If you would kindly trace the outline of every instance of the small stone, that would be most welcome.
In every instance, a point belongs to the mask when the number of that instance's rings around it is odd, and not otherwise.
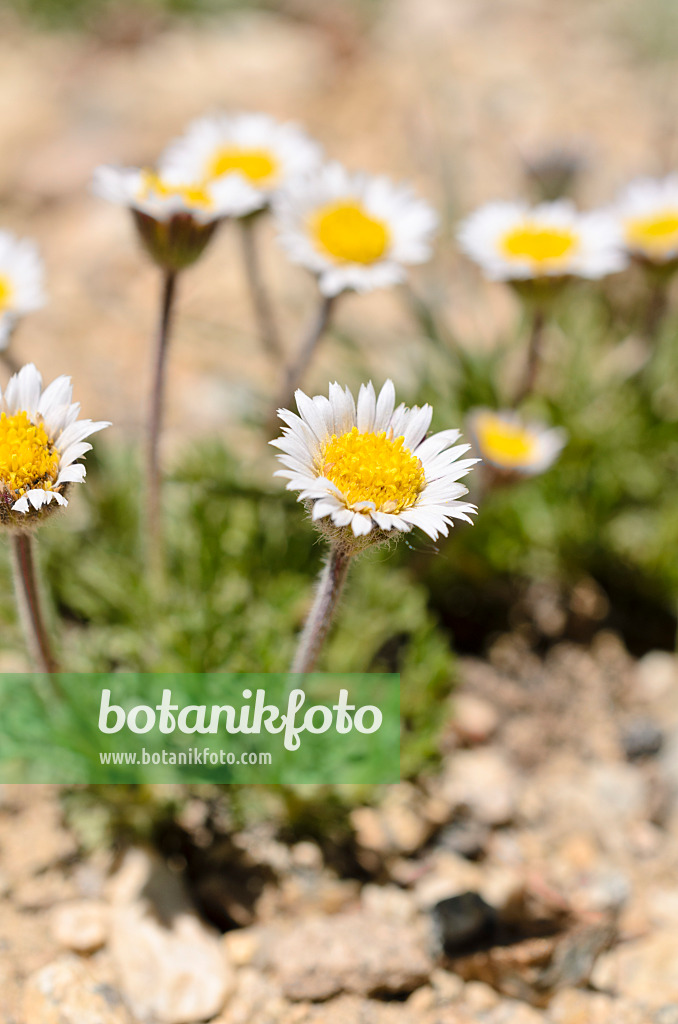
[[[363,887],[361,895],[361,901],[363,908],[367,913],[379,918],[392,920],[401,924],[411,923],[416,914],[416,907],[412,894],[394,885],[379,886],[374,884],[368,884]]]
[[[284,1015],[289,1005],[283,998],[279,987],[256,970],[249,967],[244,967],[237,972],[237,986],[225,1009],[211,1024],[274,1024],[287,1019]]]
[[[351,824],[355,832],[355,837],[358,844],[368,850],[384,854],[389,848],[389,840],[380,817],[375,808],[371,807],[359,807],[350,812],[350,818]]]
[[[31,1024],[103,1024],[125,1024],[128,1018],[118,994],[108,986],[100,983],[81,960],[69,954],[48,965],[29,977],[25,986],[23,1002],[23,1019]]]
[[[485,854],[490,835],[490,831],[488,827],[475,820],[467,818],[459,818],[442,830],[437,839],[437,844],[469,860],[478,860]]]
[[[159,861],[140,851],[131,851],[110,887],[116,901],[111,911],[110,947],[122,994],[134,1016],[142,1020],[152,1019],[163,1024],[183,1024],[210,1019],[222,1009],[235,984],[234,973],[219,937],[198,918],[178,878]]]
[[[543,1024],[545,1017],[540,1011],[523,1002],[503,999],[498,1005],[486,1013],[483,1018],[484,1024]]]
[[[632,721],[624,730],[622,736],[622,744],[626,758],[630,761],[634,761],[646,757],[654,756],[659,753],[662,748],[664,737],[661,729],[653,720],[646,718],[639,718]]]
[[[450,763],[448,771],[443,780],[443,794],[453,809],[466,809],[471,816],[487,826],[496,827],[510,823],[514,816],[520,791],[520,783],[516,773],[498,751],[488,748],[478,748],[458,751]]]
[[[468,693],[461,693],[453,698],[453,729],[460,741],[464,744],[471,746],[487,743],[497,730],[499,722],[499,717],[495,708],[487,701]]]
[[[142,906],[132,906],[115,911],[112,920],[111,949],[115,962],[122,992],[134,1016],[142,1020],[152,1019],[167,1024],[187,1024],[210,1019],[220,1011],[233,989],[234,981],[232,970],[223,954],[219,940],[193,915],[184,913],[176,915],[169,926],[163,925]]]
[[[580,989],[568,988],[557,993],[550,1003],[548,1018],[549,1024],[650,1024],[650,1018],[640,1005],[600,992],[587,992]]]
[[[322,853],[317,844],[309,841],[303,841],[295,844],[291,850],[292,862],[295,867],[302,870],[311,871],[321,871],[323,864],[323,858]]]
[[[343,992],[372,996],[388,996],[407,995],[427,982],[432,966],[426,947],[426,935],[423,927],[401,926],[363,911],[340,913],[332,917],[312,916],[288,926],[271,927],[265,930],[263,950],[259,962],[278,982],[287,998],[296,1001],[321,1001]]]
[[[470,981],[465,985],[463,998],[466,1007],[475,1013],[483,1013],[491,1009],[497,1005],[499,1001],[499,994],[489,985],[480,981]]]
[[[678,683],[678,660],[674,655],[664,651],[652,651],[639,660],[635,669],[635,682],[637,695],[648,702],[652,702],[674,689]]]
[[[439,947],[445,954],[455,956],[462,954],[487,939],[492,933],[496,923],[496,912],[477,892],[467,892],[438,902],[431,911],[436,937]]]
[[[435,994],[432,988],[428,986],[424,986],[414,991],[407,1001],[407,1009],[417,1016],[435,1008],[436,1000]]]
[[[658,1009],[668,1002],[678,1003],[678,937],[674,929],[662,929],[644,938],[620,945],[607,954],[603,965],[609,977],[614,980],[615,990],[625,997],[645,1003],[650,1007]]]
[[[456,1002],[462,998],[465,989],[465,985],[463,981],[458,975],[437,967],[431,974],[430,981],[433,988],[436,994],[436,998],[439,1005],[443,1005]]]
[[[631,894],[631,885],[626,875],[618,871],[609,870],[595,873],[588,879],[577,901],[579,909],[597,911],[611,911],[618,912],[622,910],[628,901]]]
[[[83,900],[66,903],[54,909],[50,926],[55,940],[64,948],[82,954],[92,953],[104,945],[108,935],[108,909],[104,903]]]
[[[260,947],[260,939],[255,930],[249,929],[237,929],[225,934],[223,940],[228,959],[236,967],[243,967],[252,963]]]

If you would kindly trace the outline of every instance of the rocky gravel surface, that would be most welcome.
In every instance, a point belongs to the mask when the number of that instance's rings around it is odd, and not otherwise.
[[[351,815],[357,869],[352,876],[331,870],[315,842],[285,843],[260,828],[231,836],[252,876],[262,879],[246,925],[219,934],[198,912],[181,865],[143,846],[85,855],[64,821],[60,791],[49,787],[5,787],[0,792],[0,1015],[5,1024],[130,1024],[134,1022],[246,1024],[644,1024],[674,1024],[678,1019],[678,899],[675,888],[678,809],[678,658],[660,651],[632,660],[616,636],[601,632],[589,650],[561,642],[541,661],[515,635],[499,638],[486,661],[465,658],[441,771],[425,781],[384,788],[376,805],[356,808]],[[184,827],[205,844],[195,799],[186,805]],[[637,737],[650,737],[642,751]]]

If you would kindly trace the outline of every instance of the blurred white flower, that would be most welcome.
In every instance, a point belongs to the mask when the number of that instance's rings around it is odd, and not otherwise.
[[[156,263],[166,271],[176,272],[192,264],[200,257],[219,224],[227,216],[248,214],[259,206],[258,199],[244,182],[233,184],[223,180],[197,182],[177,172],[167,173],[147,169],[101,166],[94,173],[92,190],[102,198],[130,209],[143,244]]]
[[[521,202],[493,202],[478,209],[461,223],[457,236],[461,250],[480,265],[487,277],[492,280],[515,281],[572,276],[595,279],[624,269],[627,263],[617,219],[604,211],[580,213],[568,199],[531,206]]]
[[[429,205],[417,197],[409,187],[395,184],[385,177],[350,173],[338,163],[324,165],[315,173],[296,179],[280,192],[274,201],[280,241],[292,261],[304,266],[317,275],[322,294],[330,298],[346,290],[363,292],[400,283],[406,278],[405,265],[424,263],[431,255],[432,236],[437,224],[437,216]]]
[[[159,222],[165,222],[178,215],[190,215],[198,224],[206,224],[232,214],[240,215],[251,212],[259,205],[258,199],[243,181],[236,189],[222,181],[203,181],[178,172],[153,171],[149,169],[102,166],[95,171],[92,186],[94,193],[113,203],[125,206],[146,215]]]
[[[312,520],[332,524],[338,542],[368,535],[376,541],[419,527],[435,541],[440,534],[446,535],[455,518],[470,522],[476,506],[458,500],[469,491],[458,482],[478,459],[457,460],[470,448],[467,444],[453,446],[461,434],[458,430],[447,430],[425,437],[433,414],[430,406],[407,408],[402,404],[395,408],[395,385],[388,379],[377,398],[372,382],[361,386],[357,404],[348,388],[342,389],[338,383],[330,385],[328,398],[295,392],[299,415],[284,409],[278,414],[286,425],[282,437],[270,443],[283,451],[278,457],[286,468],[275,474],[288,478],[287,489],[300,491],[299,500],[312,503]]]
[[[65,494],[71,483],[82,483],[85,478],[85,466],[76,461],[93,447],[84,439],[111,424],[103,421],[79,420],[80,403],[72,403],[72,386],[70,377],[59,376],[43,392],[41,375],[33,364],[27,364],[10,379],[4,393],[0,393],[0,523],[5,526],[24,527],[52,510],[50,504],[67,506]]]
[[[673,174],[661,179],[641,178],[629,184],[620,196],[614,210],[619,219],[624,243],[631,254],[654,263],[662,264],[678,259],[678,174]]]
[[[43,306],[45,302],[43,265],[36,246],[32,241],[17,238],[10,232],[0,230],[0,349],[6,348],[16,320],[22,316]]]
[[[237,217],[266,205],[274,193],[295,177],[308,173],[320,163],[322,149],[294,123],[281,123],[265,114],[211,115],[194,121],[183,136],[171,143],[162,156],[159,164],[162,174],[190,181],[208,183],[218,182],[220,187],[220,201],[227,214]],[[249,198],[249,209],[243,210],[243,197]]]
[[[528,476],[539,474],[549,468],[557,458],[567,441],[567,433],[559,428],[548,428],[541,423],[527,422],[517,413],[511,410],[497,411],[478,407],[469,413],[467,426],[475,448],[484,462],[505,473]]]

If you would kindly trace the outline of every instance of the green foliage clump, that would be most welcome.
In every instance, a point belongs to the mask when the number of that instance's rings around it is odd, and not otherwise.
[[[142,494],[138,471],[129,453],[113,452],[100,444],[88,457],[88,484],[76,493],[68,515],[52,521],[39,535],[41,560],[51,602],[64,626],[62,663],[70,671],[281,672],[289,667],[323,555],[323,546],[299,504],[277,483],[267,487],[249,479],[223,445],[204,443],[196,445],[164,487],[167,566],[165,589],[153,589],[146,578],[140,540],[139,507]],[[356,560],[332,637],[319,668],[336,672],[401,671],[405,739],[404,768],[415,772],[436,754],[442,704],[454,681],[454,659],[448,637],[442,633],[427,606],[426,592],[387,551],[368,553]],[[11,602],[5,596],[1,613],[18,650],[21,643]],[[5,595],[12,594],[6,579]]]
[[[678,593],[678,520],[678,348],[675,343],[678,320],[670,315],[656,340],[644,339],[636,322],[644,295],[635,293],[633,310],[610,300],[601,289],[574,285],[563,297],[547,328],[538,391],[525,406],[525,416],[566,429],[569,441],[555,464],[544,474],[477,495],[480,508],[475,527],[456,529],[443,549],[448,558],[420,560],[419,577],[430,589],[432,606],[448,621],[458,614],[486,613],[489,595],[509,606],[521,581],[550,580],[566,591],[584,577],[597,582],[610,602],[609,623],[622,631],[629,645],[639,651],[674,644]],[[443,334],[430,319],[421,322],[435,347],[421,394],[432,403],[440,426],[463,422],[468,409],[478,405],[505,407],[512,391],[505,372],[507,354],[521,362],[511,345],[478,355],[466,340],[462,346]],[[478,469],[469,479],[472,494],[483,473]]]

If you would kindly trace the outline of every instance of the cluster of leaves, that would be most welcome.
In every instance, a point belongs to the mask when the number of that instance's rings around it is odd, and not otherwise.
[[[584,285],[565,295],[546,333],[539,395],[531,400],[525,413],[567,430],[568,444],[555,465],[543,475],[478,496],[481,507],[475,528],[456,530],[448,545],[449,560],[421,560],[417,573],[430,590],[432,606],[448,621],[456,615],[487,614],[487,595],[503,593],[506,605],[515,599],[517,582],[550,579],[567,590],[586,577],[601,587],[609,602],[608,622],[624,633],[628,644],[637,651],[674,644],[678,601],[678,563],[672,553],[678,549],[678,349],[675,344],[678,321],[669,316],[657,338],[644,339],[636,316],[647,296],[636,291],[629,271],[632,308],[625,307],[619,282],[613,296]],[[468,409],[476,405],[505,406],[508,391],[504,369],[507,352],[500,347],[485,356],[442,335],[428,316],[422,326],[437,348],[421,392],[431,401],[441,422],[462,422]],[[487,643],[487,621],[481,639]]]

